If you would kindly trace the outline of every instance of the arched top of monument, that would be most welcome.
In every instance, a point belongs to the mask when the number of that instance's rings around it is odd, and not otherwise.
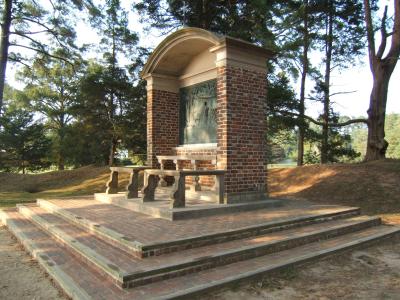
[[[179,76],[181,73],[194,57],[208,49],[210,50],[224,47],[243,48],[248,52],[267,58],[273,55],[272,51],[241,40],[217,34],[200,28],[192,27],[186,27],[167,36],[156,48],[150,56],[141,74],[144,79],[152,74]]]

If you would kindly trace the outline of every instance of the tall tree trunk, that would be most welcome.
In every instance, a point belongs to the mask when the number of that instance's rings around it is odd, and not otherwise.
[[[111,140],[110,145],[110,149],[108,165],[111,166],[113,166],[115,162],[115,156],[118,140],[118,138],[113,137]]]
[[[399,58],[400,52],[400,0],[394,0],[394,19],[392,33],[387,33],[386,25],[387,17],[387,5],[385,8],[380,28],[381,36],[381,42],[376,52],[374,35],[375,31],[372,20],[370,4],[369,0],[364,0],[365,20],[367,31],[368,48],[370,68],[373,76],[373,85],[370,97],[370,102],[368,112],[368,133],[367,146],[365,160],[368,161],[384,159],[388,145],[388,143],[385,139],[385,126],[386,106],[388,89],[390,78]],[[386,51],[387,40],[391,35],[391,45],[385,57],[382,57]]]
[[[304,125],[305,119],[304,121],[305,107],[305,91],[306,79],[308,71],[309,64],[308,60],[309,42],[308,19],[308,0],[304,0],[304,13],[303,17],[304,29],[304,43],[303,47],[302,68],[301,81],[300,92],[299,113],[299,117],[301,124],[299,125],[298,138],[298,146],[297,165],[299,166],[303,165],[304,161],[303,162],[304,154],[304,143],[305,129]]]
[[[58,170],[60,170],[60,171],[65,169],[65,160],[64,149],[65,131],[65,125],[62,125],[62,128],[59,128],[58,132],[59,138],[59,145],[57,162],[58,166]]]
[[[330,86],[331,64],[332,57],[333,35],[333,12],[334,6],[332,5],[332,1],[328,1],[328,9],[327,26],[328,26],[326,34],[325,65],[324,87],[323,114],[322,138],[321,145],[321,163],[323,164],[327,163],[329,159],[328,156],[329,147],[328,143],[329,135],[330,104]]]
[[[65,160],[63,155],[61,153],[58,158],[57,165],[58,163],[58,170],[61,171],[65,169]]]
[[[0,115],[3,105],[3,97],[5,82],[6,69],[8,58],[9,39],[11,22],[12,18],[12,0],[5,0],[3,13],[1,17],[1,27],[0,50]]]
[[[389,144],[385,139],[385,121],[387,97],[390,74],[387,74],[385,68],[382,64],[378,64],[373,74],[374,82],[370,97],[370,102],[368,112],[368,133],[367,146],[365,160],[368,161],[383,159],[385,158],[386,151]]]

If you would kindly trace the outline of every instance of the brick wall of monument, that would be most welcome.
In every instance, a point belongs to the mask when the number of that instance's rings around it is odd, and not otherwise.
[[[147,157],[149,165],[155,167],[159,167],[155,155],[174,155],[173,149],[178,145],[179,139],[179,95],[176,93],[152,89],[148,91],[147,98],[147,150]]]
[[[240,193],[252,191],[266,191],[265,148],[265,125],[266,73],[247,70],[242,68],[230,66],[218,67],[217,88],[217,95],[218,103],[217,107],[218,137],[218,168],[223,168],[227,170],[226,177],[226,186],[225,191],[228,193]]]

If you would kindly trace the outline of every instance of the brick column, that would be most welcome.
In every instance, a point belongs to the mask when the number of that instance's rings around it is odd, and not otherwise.
[[[217,152],[219,169],[226,169],[225,184],[225,201],[229,203],[264,200],[266,196],[266,151],[265,147],[266,141],[266,109],[267,77],[266,61],[270,53],[253,45],[235,40],[226,39],[221,45],[212,49],[217,54],[217,101],[218,147]]]
[[[179,94],[174,92],[155,89],[148,86],[147,99],[147,156],[148,164],[153,167],[157,167],[156,155],[172,155],[173,148],[177,146],[179,142]]]

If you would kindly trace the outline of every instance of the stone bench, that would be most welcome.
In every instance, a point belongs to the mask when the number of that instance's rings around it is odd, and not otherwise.
[[[223,205],[224,201],[224,184],[225,170],[170,170],[152,169],[148,169],[144,171],[145,175],[144,182],[145,182],[144,186],[142,190],[143,196],[143,202],[147,202],[154,201],[155,191],[158,185],[159,177],[167,176],[171,176],[175,179],[170,196],[170,208],[180,208],[185,207],[185,201],[186,203],[185,195],[186,191],[185,186],[185,176],[197,176],[212,175],[216,176],[214,188],[218,198],[218,202]]]
[[[106,194],[118,194],[118,179],[119,173],[129,173],[130,175],[129,182],[126,188],[126,194],[128,199],[134,198],[138,198],[139,180],[139,172],[150,168],[152,167],[146,166],[126,166],[122,167],[110,167],[111,172],[109,180],[106,185],[107,187]]]
[[[160,170],[164,170],[165,161],[172,161],[175,165],[175,169],[179,171],[179,161],[190,161],[192,166],[193,170],[197,170],[197,162],[202,161],[210,161],[212,165],[217,166],[217,155],[156,155],[157,159],[160,165]],[[193,181],[193,185],[190,187],[195,191],[200,191],[201,187],[199,181],[199,176],[194,176]],[[167,183],[163,177],[160,177],[159,185],[163,187],[167,186]]]

